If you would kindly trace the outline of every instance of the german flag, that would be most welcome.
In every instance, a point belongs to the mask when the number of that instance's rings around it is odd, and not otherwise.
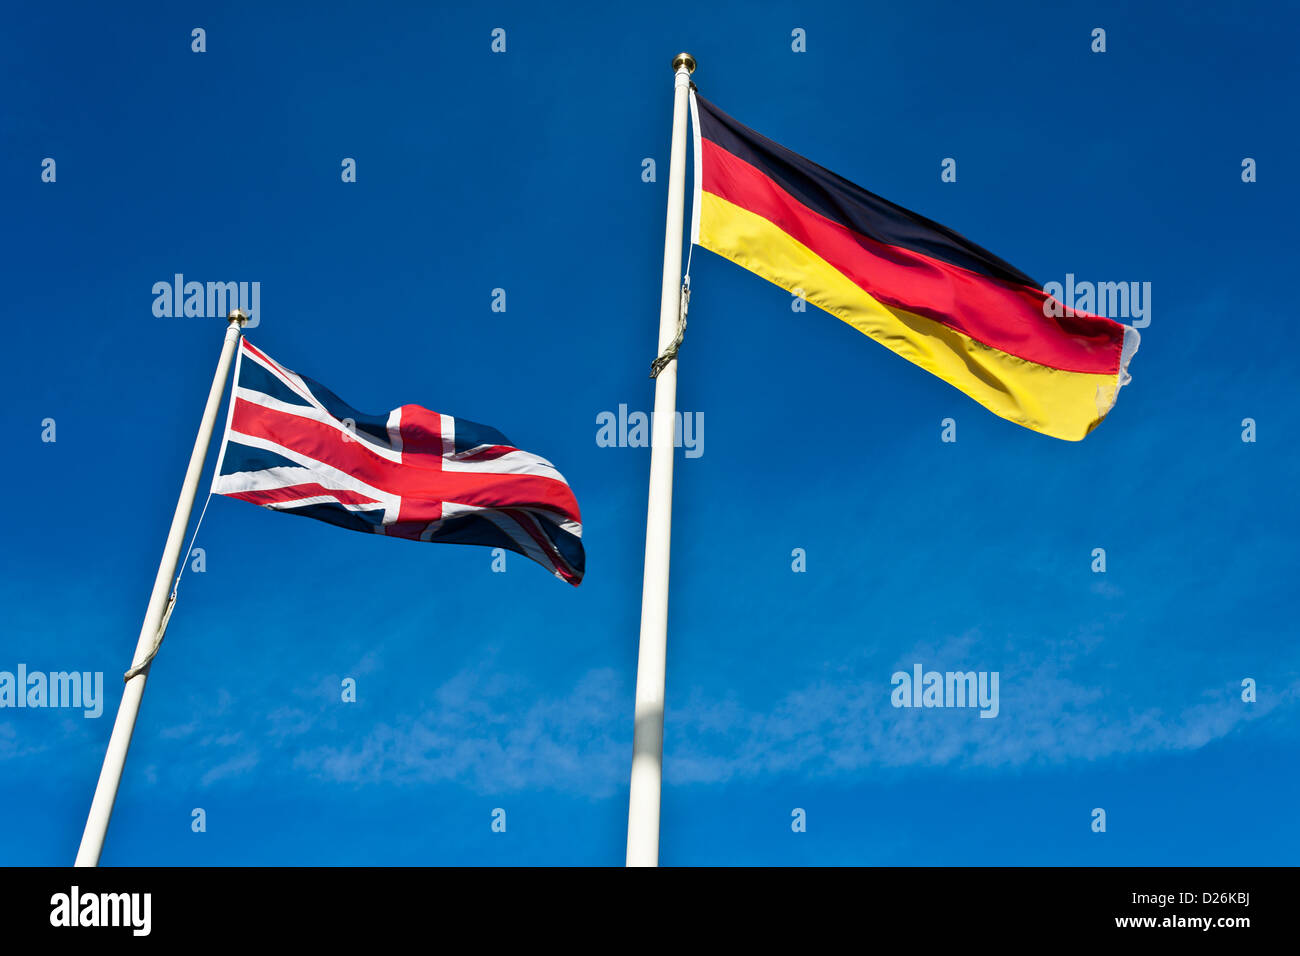
[[[951,384],[999,416],[1036,431],[1065,440],[1081,440],[1107,415],[1128,378],[1127,365],[1140,340],[1135,330],[1111,319],[1067,309],[1054,301],[1030,277],[950,229],[877,196],[747,128],[693,93],[696,165],[692,240],[843,320],[886,347]]]

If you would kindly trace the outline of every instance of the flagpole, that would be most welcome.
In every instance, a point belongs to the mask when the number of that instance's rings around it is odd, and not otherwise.
[[[630,866],[657,866],[659,842],[672,492],[677,363],[674,355],[656,376],[640,634],[635,704],[634,749],[631,776],[626,864]],[[690,75],[697,65],[691,54],[681,53],[674,58],[675,86],[658,344],[661,357],[669,349],[677,333],[681,306],[681,259],[684,209],[687,121]]]
[[[149,658],[165,624],[164,616],[187,528],[233,355],[241,333],[241,326],[249,318],[241,310],[230,312],[223,345],[151,595],[133,659],[133,668],[142,661],[145,665],[126,682],[75,862],[78,867],[97,866],[104,842],[149,670]]]

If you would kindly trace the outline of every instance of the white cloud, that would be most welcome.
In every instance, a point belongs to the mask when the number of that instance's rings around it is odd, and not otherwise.
[[[1185,699],[1166,691],[1161,698],[1144,699],[1151,681],[1109,679],[1090,657],[1101,643],[1086,635],[1021,655],[1001,668],[977,663],[988,651],[973,633],[939,644],[922,644],[894,666],[859,665],[853,669],[869,676],[814,681],[767,706],[746,706],[734,699],[712,700],[699,690],[669,697],[665,778],[677,783],[715,783],[770,774],[847,775],[874,767],[997,770],[1198,749],[1277,709],[1292,707],[1300,693],[1300,683],[1274,689],[1257,703],[1244,704],[1232,682]],[[299,752],[293,766],[327,778],[354,783],[460,781],[484,790],[547,788],[605,796],[625,786],[630,764],[632,702],[625,683],[611,670],[590,671],[566,696],[532,698],[522,680],[495,673],[461,672],[432,694],[434,703],[412,717],[382,723],[354,744],[325,744]],[[904,709],[891,706],[889,675],[914,661],[936,669],[1001,670],[1001,712],[996,719],[981,719],[976,709]],[[1098,672],[1089,682],[1071,674],[1090,667]]]

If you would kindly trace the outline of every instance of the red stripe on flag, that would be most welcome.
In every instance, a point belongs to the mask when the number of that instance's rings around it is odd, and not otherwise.
[[[519,450],[509,446],[495,445],[484,447],[471,454],[463,453],[456,456],[455,461],[462,462],[482,463],[495,460]]]
[[[328,489],[318,483],[305,483],[273,489],[259,489],[240,492],[225,493],[225,496],[262,505],[266,505],[322,496],[333,498],[344,504],[360,505],[365,504],[380,504],[376,500],[360,493],[345,489]]]
[[[768,220],[814,252],[874,298],[887,305],[932,318],[984,344],[1037,364],[1073,372],[1117,374],[1123,345],[1123,326],[1108,318],[1084,314],[1056,318],[1045,315],[1042,307],[1049,297],[1040,290],[981,275],[922,254],[871,239],[806,207],[754,166],[708,140],[703,140],[703,189]]]
[[[578,583],[578,579],[562,556],[555,547],[534,525],[534,520],[530,515],[512,509],[503,512],[512,519],[536,542],[557,572],[567,581],[574,584]]]

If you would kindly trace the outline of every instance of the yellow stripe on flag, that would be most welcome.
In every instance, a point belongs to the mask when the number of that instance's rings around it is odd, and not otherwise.
[[[1119,375],[1071,372],[1040,365],[985,345],[937,321],[881,303],[816,254],[768,220],[711,193],[701,194],[699,244],[786,290],[803,289],[805,300],[832,314],[913,363],[948,382],[997,415],[1028,428],[1061,439],[1080,441],[1100,422],[1115,402]]]

